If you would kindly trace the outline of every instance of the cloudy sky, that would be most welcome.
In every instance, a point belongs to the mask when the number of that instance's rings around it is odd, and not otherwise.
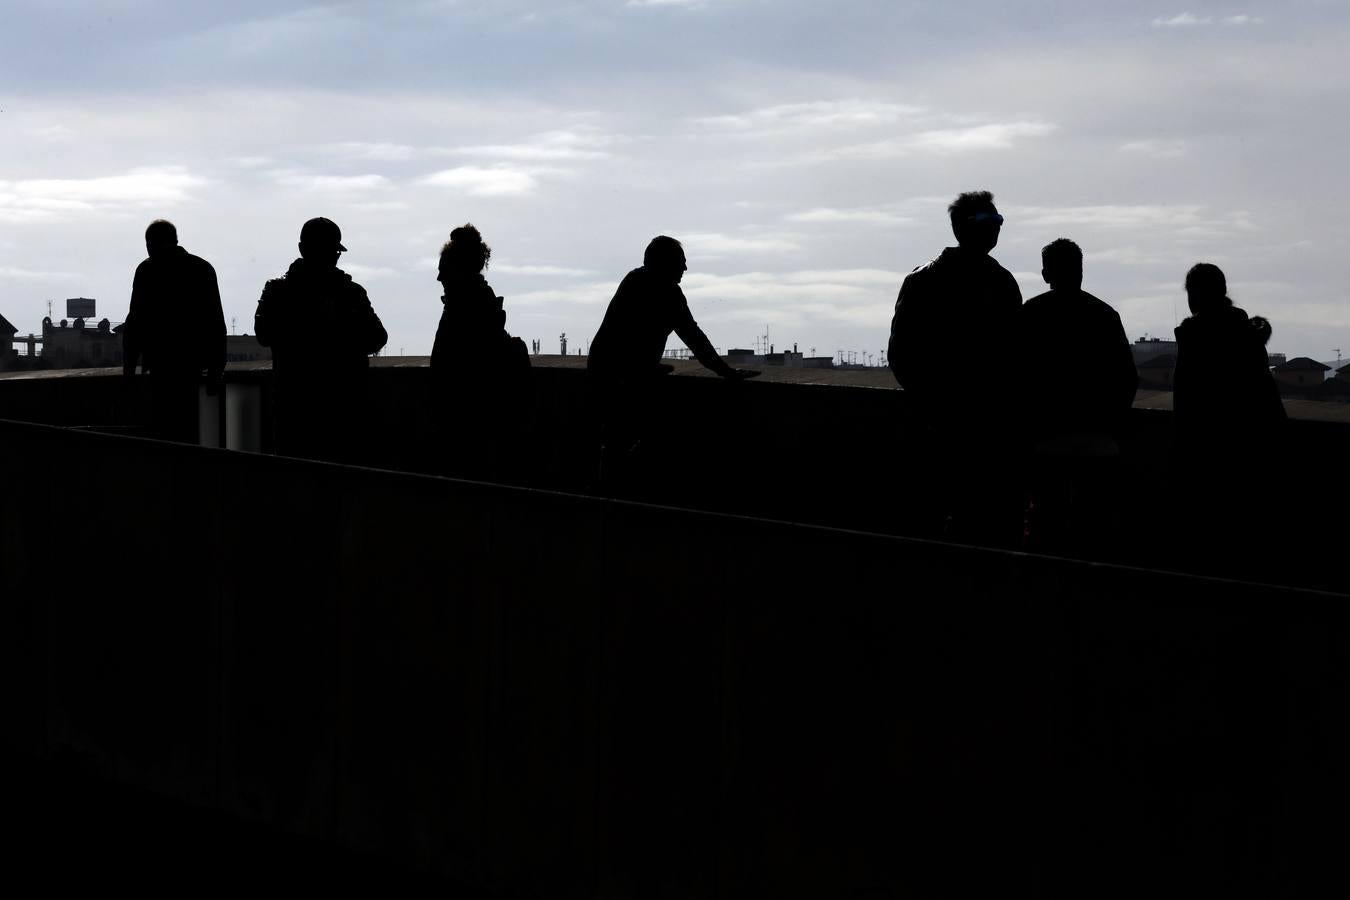
[[[1287,0],[1282,3],[837,0],[429,0],[323,3],[241,0],[228,4],[151,0],[0,0],[0,312],[24,331],[37,328],[49,299],[97,297],[100,314],[121,320],[149,219],[175,220],[183,245],[216,264],[228,318],[247,332],[263,280],[285,272],[304,219],[326,214],[344,228],[344,267],[365,284],[391,335],[390,352],[428,353],[440,309],[435,254],[453,225],[473,221],[495,250],[488,278],[507,303],[509,330],[556,353],[559,333],[584,348],[619,280],[657,232],[682,238],[690,261],[685,287],[695,314],[718,347],[747,346],[767,328],[779,349],[880,351],[901,276],[951,243],[944,206],[959,190],[991,189],[1008,221],[995,256],[1020,279],[1025,297],[1040,291],[1039,247],[1060,235],[1076,239],[1088,254],[1085,287],[1116,305],[1130,335],[1169,335],[1186,304],[1180,281],[1195,260],[1221,264],[1238,304],[1273,320],[1272,350],[1331,359],[1350,339],[1344,272],[1350,267],[1350,11],[1345,0]]]

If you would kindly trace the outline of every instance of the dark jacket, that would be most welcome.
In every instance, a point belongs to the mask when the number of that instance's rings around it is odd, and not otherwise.
[[[506,331],[503,298],[498,297],[480,272],[445,282],[445,293],[442,298],[443,308],[432,349],[431,368],[446,377],[460,377],[476,382],[519,368],[523,360],[524,368],[529,368],[528,350],[520,339],[513,337]]]
[[[127,319],[121,329],[124,353],[124,373],[133,375],[139,362],[145,371],[158,375],[196,378],[204,372],[213,378],[223,371],[225,363],[225,325],[216,273],[211,264],[178,246],[161,258],[144,260],[136,269]]]
[[[1287,417],[1270,370],[1265,344],[1271,333],[1265,319],[1251,318],[1240,308],[1229,306],[1187,318],[1176,328],[1177,360],[1174,377],[1174,406],[1177,435],[1183,451],[1211,452],[1227,458],[1259,452],[1273,439],[1274,432]]]
[[[1034,438],[1073,433],[1118,433],[1133,402],[1138,381],[1130,346],[1118,314],[1111,306],[1082,290],[1050,290],[1030,299],[1020,308],[1017,347],[1022,360],[1022,391],[1027,427]]]
[[[480,272],[444,282],[443,309],[436,333],[431,359],[432,376],[440,401],[452,404],[460,414],[471,416],[491,413],[509,418],[527,413],[531,394],[529,351],[524,342],[506,332],[503,298],[497,296]]]
[[[720,374],[725,374],[730,368],[717,354],[710,341],[695,321],[680,286],[643,266],[629,272],[621,282],[590,345],[587,370],[606,377],[626,378],[658,372],[668,337],[674,331],[702,364]]]
[[[383,348],[388,339],[386,331],[373,309],[365,290],[341,269],[314,268],[298,258],[292,264],[284,277],[268,281],[264,287],[255,315],[255,329],[259,343],[273,349],[273,366],[278,378],[323,377],[361,372],[367,369],[369,356]]]
[[[1010,339],[1022,299],[1014,277],[989,255],[948,247],[935,260],[916,269],[904,279],[897,298],[888,347],[888,363],[896,379],[915,402],[920,413],[937,420],[954,421],[963,415],[955,406],[980,396],[983,386],[1010,370],[1013,353]]]

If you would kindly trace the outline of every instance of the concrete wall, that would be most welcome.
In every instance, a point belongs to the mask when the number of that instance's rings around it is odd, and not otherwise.
[[[518,897],[1127,896],[1293,892],[1340,873],[1350,753],[1350,628],[1345,597],[979,550],[896,538],[0,422],[0,453],[9,478],[0,514],[0,740],[26,754],[74,753],[90,771],[266,826],[354,848]],[[61,485],[76,464],[107,501],[88,524],[124,587],[118,592],[71,590],[49,576],[66,565]],[[766,590],[766,573],[791,581],[794,591]]]

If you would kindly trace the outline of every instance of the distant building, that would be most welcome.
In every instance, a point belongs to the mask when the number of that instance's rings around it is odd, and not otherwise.
[[[63,319],[55,326],[50,318],[43,318],[42,358],[49,368],[117,367],[122,364],[123,357],[121,336],[113,331],[112,324],[105,318],[92,327],[87,326],[84,319],[78,318],[71,323]]]
[[[0,346],[4,352],[0,354],[0,371],[11,368],[17,353],[13,346],[14,336],[18,329],[0,314]]]
[[[1142,363],[1136,364],[1140,388],[1160,390],[1173,390],[1176,361],[1177,357],[1173,352],[1149,357]],[[1170,344],[1175,348],[1175,342],[1161,342]]]
[[[226,362],[242,362],[267,361],[272,359],[272,353],[271,348],[262,346],[254,335],[229,335],[226,339]]]
[[[1331,367],[1307,357],[1296,357],[1272,368],[1272,374],[1281,391],[1285,393],[1302,393],[1321,386],[1326,379],[1324,373],[1329,371]]]
[[[834,357],[809,357],[795,351],[788,351],[781,353],[772,352],[764,354],[758,354],[751,350],[742,348],[731,348],[723,358],[734,367],[761,367],[780,366],[790,368],[834,368]]]
[[[1146,336],[1137,339],[1131,346],[1131,351],[1136,368],[1151,360],[1161,356],[1170,355],[1175,358],[1177,351],[1177,345],[1175,341]]]
[[[1287,361],[1287,357],[1285,353],[1268,353],[1268,364],[1272,367],[1282,365]]]

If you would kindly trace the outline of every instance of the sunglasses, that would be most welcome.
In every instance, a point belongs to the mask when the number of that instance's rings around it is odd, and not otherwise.
[[[995,213],[980,212],[967,217],[967,221],[978,223],[992,223],[1000,226],[1004,223],[1004,218],[1001,214]]]

